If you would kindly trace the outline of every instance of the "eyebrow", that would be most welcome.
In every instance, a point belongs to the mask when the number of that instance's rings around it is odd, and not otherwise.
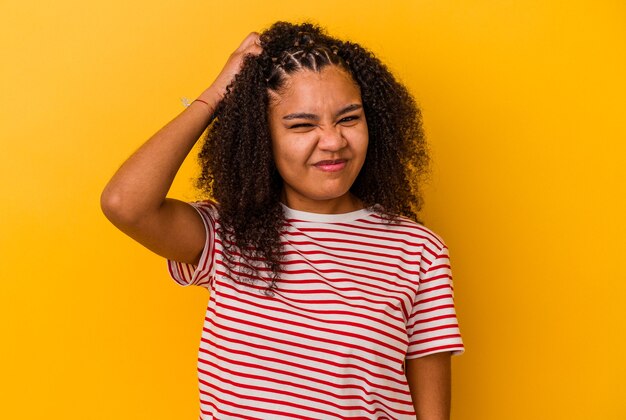
[[[289,114],[283,117],[283,120],[304,119],[319,120],[319,116],[315,114],[307,113],[301,112],[303,113],[295,113]],[[334,117],[338,117],[349,112],[359,109],[363,108],[361,104],[352,104],[347,106],[338,112]]]

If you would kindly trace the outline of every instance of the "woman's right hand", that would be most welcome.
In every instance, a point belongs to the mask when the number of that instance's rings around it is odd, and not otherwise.
[[[205,245],[206,235],[203,222],[197,211],[187,203],[166,197],[175,176],[185,158],[209,123],[213,111],[226,92],[226,88],[232,81],[241,68],[244,57],[248,54],[259,54],[262,50],[258,43],[259,33],[251,32],[231,55],[213,84],[198,97],[208,104],[208,112],[205,104],[197,103],[191,105],[183,111],[173,120],[155,134],[124,162],[106,186],[101,196],[102,209],[107,218],[122,231],[157,254],[176,261],[190,263],[197,263]]]
[[[223,68],[213,83],[211,87],[214,92],[218,93],[221,99],[225,95],[227,86],[232,82],[235,76],[240,71],[245,56],[249,54],[256,55],[260,54],[262,51],[259,40],[259,33],[253,32],[246,37],[235,51],[231,54]]]
[[[101,207],[107,218],[122,231],[154,252],[169,259],[193,264],[197,263],[205,245],[206,235],[203,222],[199,214],[190,204],[166,197],[175,176],[185,158],[209,123],[213,111],[226,92],[226,88],[232,81],[241,68],[244,57],[248,54],[259,54],[262,50],[258,42],[259,34],[252,31],[231,55],[213,84],[198,97],[208,104],[194,103],[181,112],[177,117],[156,133],[126,160],[107,184],[101,196]]]

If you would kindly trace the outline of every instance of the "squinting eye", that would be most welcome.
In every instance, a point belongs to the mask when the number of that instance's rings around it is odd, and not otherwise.
[[[341,123],[345,122],[349,122],[360,119],[359,118],[359,116],[348,116],[350,117],[346,117],[340,120]]]
[[[296,124],[288,128],[292,129],[295,128],[307,127],[311,127],[313,126],[312,124],[302,123],[300,124]]]

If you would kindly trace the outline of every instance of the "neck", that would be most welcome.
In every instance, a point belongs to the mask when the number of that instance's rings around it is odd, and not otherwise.
[[[349,192],[340,197],[326,200],[318,200],[304,199],[300,197],[291,197],[283,191],[281,202],[291,209],[307,212],[325,214],[341,214],[359,210],[364,208],[362,201],[350,193]]]

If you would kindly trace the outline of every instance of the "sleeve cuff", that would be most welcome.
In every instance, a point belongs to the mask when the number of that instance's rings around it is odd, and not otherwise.
[[[210,287],[213,255],[214,241],[214,220],[209,209],[203,206],[203,202],[189,203],[200,215],[205,228],[206,240],[198,265],[184,263],[168,259],[167,261],[168,271],[173,280],[181,286],[186,287],[192,285],[206,287]]]

